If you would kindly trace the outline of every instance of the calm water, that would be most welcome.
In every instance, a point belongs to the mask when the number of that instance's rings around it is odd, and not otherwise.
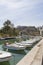
[[[16,65],[27,53],[32,49],[30,48],[27,49],[23,51],[13,51],[9,50],[10,53],[12,53],[12,56],[10,60],[5,62],[0,62],[0,65]],[[4,50],[2,47],[2,45],[0,45],[0,50]],[[0,44],[4,43],[6,41],[0,41]],[[37,43],[38,43],[38,42],[37,41]],[[35,42],[35,44],[36,44],[36,43]],[[34,46],[34,45],[33,44],[33,46]]]
[[[10,51],[12,54],[11,60],[6,62],[0,62],[0,65],[16,65],[26,54],[29,50],[24,50],[26,51],[14,51],[12,52]],[[2,45],[0,45],[0,50],[3,50]]]

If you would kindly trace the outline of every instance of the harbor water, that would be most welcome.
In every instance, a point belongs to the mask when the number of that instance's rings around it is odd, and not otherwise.
[[[11,59],[9,61],[1,62],[0,61],[0,65],[15,65],[27,54],[32,48],[33,47],[27,49],[21,51],[19,50],[20,51],[14,50],[16,51],[12,50],[8,50],[8,53],[9,51],[12,55]],[[4,42],[2,41],[0,41],[0,50],[4,50],[3,46]],[[40,41],[36,42],[34,42],[36,43],[32,45],[34,46],[34,45],[39,42]]]
[[[9,61],[1,62],[0,61],[0,65],[16,65],[27,53],[28,51],[29,53],[29,50],[25,50],[23,51],[7,51],[9,52],[13,55],[12,56],[10,60]],[[2,45],[0,45],[0,50],[3,50]]]

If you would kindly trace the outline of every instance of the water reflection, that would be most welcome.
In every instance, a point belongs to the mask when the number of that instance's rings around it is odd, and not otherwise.
[[[9,61],[4,61],[6,62],[0,62],[0,65],[10,65]]]
[[[24,54],[18,54],[12,53],[12,56],[10,62],[9,60],[10,65],[16,65],[24,56]]]
[[[27,53],[23,50],[8,50],[9,52],[17,54],[21,54],[25,55]]]

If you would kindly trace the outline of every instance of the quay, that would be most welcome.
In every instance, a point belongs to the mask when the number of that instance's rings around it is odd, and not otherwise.
[[[23,58],[15,65],[42,65],[43,61],[42,63],[43,50],[43,37],[42,40],[33,47],[31,51],[27,53],[28,54],[23,57],[25,58]]]

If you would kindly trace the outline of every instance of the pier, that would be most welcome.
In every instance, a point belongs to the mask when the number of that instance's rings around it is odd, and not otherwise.
[[[26,53],[28,54],[24,56],[16,65],[42,65],[43,61],[42,63],[43,50],[43,37],[42,40],[33,47],[30,52]]]

